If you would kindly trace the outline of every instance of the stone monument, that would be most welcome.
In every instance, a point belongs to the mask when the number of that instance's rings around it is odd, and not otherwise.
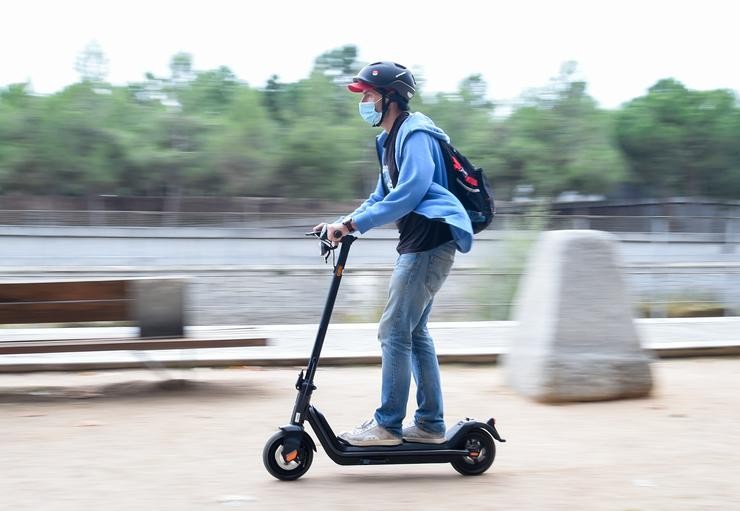
[[[619,264],[618,241],[612,234],[591,230],[544,231],[533,250],[515,300],[514,318],[518,323],[517,332],[505,362],[509,384],[520,393],[542,402],[591,401],[639,397],[649,394],[652,387],[649,355],[642,350],[632,315],[632,309]]]

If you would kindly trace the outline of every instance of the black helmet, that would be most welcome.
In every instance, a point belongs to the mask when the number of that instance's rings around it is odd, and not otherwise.
[[[398,98],[407,103],[416,93],[416,82],[411,72],[405,66],[392,62],[382,61],[372,63],[363,67],[355,77],[353,77],[353,82],[346,87],[352,92],[364,92],[369,89],[379,89],[381,92],[386,91],[392,91],[397,93]]]

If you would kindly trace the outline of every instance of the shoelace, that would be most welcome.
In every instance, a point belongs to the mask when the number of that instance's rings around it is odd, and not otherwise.
[[[372,426],[374,422],[374,421],[373,417],[360,425],[353,430],[353,433],[358,432],[362,432],[368,429]]]

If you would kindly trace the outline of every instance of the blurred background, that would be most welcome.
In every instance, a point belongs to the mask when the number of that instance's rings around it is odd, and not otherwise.
[[[32,308],[62,301],[32,281],[88,281],[153,277],[185,282],[184,322],[210,343],[225,337],[268,337],[270,342],[217,356],[192,349],[191,339],[166,339],[183,348],[153,352],[125,349],[139,321],[74,322],[0,325],[0,348],[36,341],[40,353],[0,355],[0,488],[0,509],[58,510],[103,509],[208,509],[225,506],[264,509],[295,505],[296,492],[276,490],[260,462],[263,443],[292,409],[296,368],[271,369],[267,360],[307,355],[331,279],[316,242],[303,236],[314,225],[349,213],[374,189],[378,174],[373,129],[363,122],[346,84],[364,64],[391,59],[412,69],[420,88],[410,107],[431,117],[471,161],[484,169],[496,196],[497,216],[468,254],[458,254],[452,273],[436,300],[431,319],[440,351],[478,363],[511,340],[516,324],[482,322],[511,319],[518,283],[538,235],[549,229],[596,229],[614,233],[634,313],[644,341],[698,354],[737,354],[740,312],[740,87],[738,9],[734,0],[479,0],[386,2],[189,0],[37,0],[0,3],[0,288],[20,288]],[[447,509],[467,503],[489,510],[501,501],[510,509],[740,509],[737,485],[732,483],[740,444],[737,359],[652,361],[656,388],[650,399],[547,406],[520,398],[497,366],[450,364],[443,369],[447,418],[496,416],[505,438],[492,478],[450,478],[449,466],[335,468],[321,452],[300,493],[304,509]],[[374,324],[382,313],[398,235],[392,225],[371,230],[353,245],[334,312],[333,354],[340,357],[377,350]],[[378,367],[321,367],[320,403],[336,432],[355,426],[378,397]],[[179,294],[124,297],[146,316],[183,311]],[[94,319],[117,299],[74,295],[66,301]],[[51,344],[85,345],[85,336],[113,347],[109,353],[45,353]],[[1,298],[0,322],[18,321],[15,299]],[[65,373],[5,373],[11,366],[20,371],[62,367]],[[102,371],[107,367],[147,367],[142,371]],[[238,366],[213,371],[211,364]]]
[[[506,319],[531,242],[543,229],[586,228],[613,231],[621,241],[623,261],[638,317],[735,316],[740,310],[738,253],[740,238],[740,75],[731,63],[739,38],[730,23],[731,2],[606,2],[592,7],[587,1],[495,3],[488,6],[462,0],[444,12],[412,0],[390,13],[379,6],[326,1],[255,6],[223,1],[182,5],[132,2],[101,9],[92,1],[5,6],[0,67],[0,280],[182,274],[194,276],[187,295],[190,324],[303,323],[317,321],[316,296],[323,296],[329,281],[314,244],[301,237],[313,224],[349,213],[374,187],[378,175],[373,133],[357,115],[356,98],[343,87],[364,64],[380,59],[398,60],[414,71],[421,89],[411,106],[433,118],[463,153],[486,171],[496,195],[498,216],[469,254],[461,256],[435,311],[435,320]],[[395,247],[393,225],[372,232],[355,248],[337,314],[340,321],[376,321],[383,305]]]

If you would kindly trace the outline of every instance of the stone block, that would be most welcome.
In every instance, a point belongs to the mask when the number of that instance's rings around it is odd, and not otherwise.
[[[564,230],[543,232],[532,252],[519,288],[514,307],[514,318],[518,323],[516,334],[505,361],[508,379],[511,386],[524,395],[543,402],[590,401],[637,397],[648,395],[652,387],[649,355],[642,350],[632,315],[632,309],[619,264],[618,239],[609,233],[589,230]]]

